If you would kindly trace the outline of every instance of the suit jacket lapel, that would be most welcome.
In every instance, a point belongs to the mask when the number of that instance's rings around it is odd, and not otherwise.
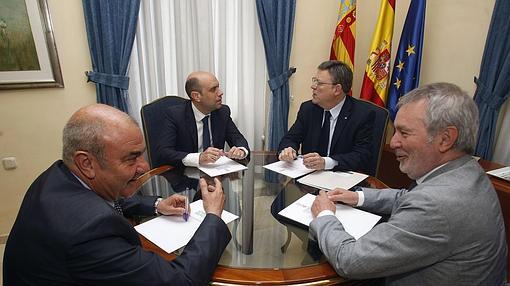
[[[346,96],[345,101],[340,112],[336,122],[335,129],[333,133],[333,137],[331,141],[331,147],[335,146],[337,142],[341,136],[341,134],[346,125],[351,114],[353,105],[352,100],[349,96]]]
[[[190,101],[186,104],[185,111],[185,121],[184,123],[185,125],[192,142],[193,146],[193,150],[197,150],[198,152],[198,140],[196,122],[193,111],[191,105],[191,101]]]

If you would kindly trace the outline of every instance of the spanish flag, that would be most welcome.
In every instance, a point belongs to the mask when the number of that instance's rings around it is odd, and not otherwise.
[[[330,59],[333,60],[338,60],[346,63],[353,71],[354,63],[355,44],[356,22],[356,0],[340,0],[339,14],[334,36],[331,46]]]
[[[385,107],[387,99],[390,63],[391,55],[391,45],[393,33],[394,21],[394,16],[395,0],[381,0],[381,6],[377,23],[372,42],[362,85],[361,90],[360,98],[368,100],[380,106]]]

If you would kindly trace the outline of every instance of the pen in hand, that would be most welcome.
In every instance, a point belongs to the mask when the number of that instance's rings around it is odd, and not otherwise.
[[[188,194],[188,190],[186,190],[185,193],[185,210],[183,214],[183,219],[187,222],[189,218],[189,203]]]

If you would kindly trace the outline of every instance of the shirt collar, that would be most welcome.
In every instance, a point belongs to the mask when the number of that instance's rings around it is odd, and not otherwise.
[[[333,119],[336,119],[338,117],[341,110],[345,102],[345,95],[344,98],[334,107],[329,110]]]
[[[208,113],[207,115],[202,113],[201,111],[197,109],[193,103],[191,104],[195,119],[198,122],[202,120],[202,119],[208,115],[209,115]]]
[[[71,171],[71,174],[83,185],[86,189],[91,190],[91,188],[84,182],[75,174]]]
[[[75,174],[71,171],[71,173],[85,188],[92,191],[92,189],[84,182]],[[105,202],[112,207],[114,207],[114,202],[107,200],[104,199]]]
[[[424,180],[431,174],[435,171],[447,164],[448,163],[443,163],[445,164],[442,164],[433,169],[421,177],[416,180],[416,184],[418,185],[422,183],[423,183]]]

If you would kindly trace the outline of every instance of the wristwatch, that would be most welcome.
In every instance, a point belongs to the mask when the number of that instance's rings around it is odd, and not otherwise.
[[[154,211],[156,215],[160,214],[158,211],[157,207],[158,205],[163,199],[159,197],[160,198],[157,198],[154,204],[154,210],[156,211]]]

